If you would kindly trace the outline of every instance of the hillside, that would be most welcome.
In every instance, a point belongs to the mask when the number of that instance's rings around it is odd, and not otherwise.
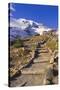
[[[19,78],[20,74],[22,78],[23,75],[22,83],[24,81],[23,85],[25,83],[24,79],[29,77],[28,74],[26,78],[26,73],[31,73],[29,74],[34,73],[32,74],[36,73],[35,74],[39,73],[38,74],[42,72],[43,76],[41,81],[39,81],[39,77],[36,82],[38,83],[34,84],[34,81],[31,82],[33,82],[32,85],[38,85],[38,84],[40,85],[45,83],[41,82],[44,81],[45,79],[45,75],[47,72],[49,66],[50,68],[50,65],[53,69],[53,65],[57,65],[56,64],[54,60],[55,56],[56,58],[56,54],[58,54],[58,34],[57,36],[56,31],[52,31],[54,30],[47,32],[42,33],[44,34],[43,35],[39,35],[39,34],[29,37],[25,39],[21,39],[18,37],[13,41],[10,42],[10,68],[9,66],[10,72],[11,86],[13,86],[13,84],[15,81],[13,83],[13,79],[17,77]],[[25,81],[28,83],[26,84],[27,86],[30,85],[29,82]],[[52,64],[52,65],[50,64],[51,62]],[[25,71],[28,70],[28,72]],[[40,76],[39,76],[40,78],[42,77]],[[43,62],[45,63],[40,63]],[[49,83],[51,84],[50,81]],[[32,67],[31,65],[32,63]],[[25,72],[25,76],[24,74]],[[53,78],[55,78],[54,76]],[[44,77],[44,80],[43,79]],[[21,81],[20,82],[21,84]],[[15,84],[14,85],[15,87]]]

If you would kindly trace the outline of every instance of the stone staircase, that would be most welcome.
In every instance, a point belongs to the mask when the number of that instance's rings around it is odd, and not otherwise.
[[[16,83],[17,81],[17,85],[22,86],[21,82],[22,84],[23,82],[24,86],[33,86],[40,85],[44,85],[44,79],[46,74],[46,70],[49,64],[50,56],[50,54],[47,48],[41,47],[37,47],[35,51],[35,54],[37,50],[38,54],[38,57],[35,57],[32,64],[28,67],[22,69],[21,72],[21,76],[19,77],[18,78],[16,82],[13,82]],[[24,80],[26,83],[27,84],[24,84]],[[12,85],[14,86],[16,84]]]
[[[23,74],[40,74],[45,72],[45,70],[50,58],[50,55],[48,51],[47,53],[47,49],[46,49],[42,47],[43,48],[37,48],[39,55],[38,53],[38,57],[33,60],[33,65],[32,63],[31,67],[22,69],[21,72]]]
[[[27,76],[26,80],[27,80],[27,84],[25,86],[31,86],[32,85],[34,86],[34,85],[43,85],[44,84],[44,78],[45,78],[46,70],[49,63],[49,60],[50,60],[50,54],[49,52],[48,49],[42,47],[42,48],[38,48],[36,49],[38,51],[38,57],[34,59],[32,65],[30,67],[28,67],[21,70],[21,74],[24,75],[26,77]],[[33,80],[34,77],[35,79]],[[36,79],[37,77],[38,79]],[[27,79],[27,78],[29,78]],[[31,79],[31,80],[30,80]],[[36,79],[36,80],[35,80]]]

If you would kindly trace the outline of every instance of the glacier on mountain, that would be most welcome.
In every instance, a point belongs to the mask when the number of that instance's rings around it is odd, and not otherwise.
[[[23,38],[27,37],[38,34],[42,35],[44,31],[50,31],[51,29],[52,28],[47,28],[47,27],[40,23],[38,23],[32,20],[29,20],[21,18],[19,19],[11,18],[10,21],[10,26],[9,24],[10,30],[10,39],[12,39],[12,41],[15,37],[19,36],[17,37]]]

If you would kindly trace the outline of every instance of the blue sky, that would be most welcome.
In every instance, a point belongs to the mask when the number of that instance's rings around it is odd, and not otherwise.
[[[27,4],[22,4],[14,3],[12,4],[13,8],[12,7],[13,10],[11,12],[13,16],[12,17],[17,19],[22,18],[33,20],[37,22],[41,23],[46,26],[50,28],[52,28],[57,29],[58,27],[58,6],[53,6],[45,5],[41,5]]]

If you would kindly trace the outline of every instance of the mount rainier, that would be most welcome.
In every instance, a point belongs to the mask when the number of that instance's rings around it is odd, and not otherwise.
[[[31,20],[23,19],[24,18],[17,19],[11,18],[10,21],[10,26],[9,24],[10,29],[9,27],[10,36],[10,40],[14,40],[17,36],[21,38],[24,38],[32,36],[38,34],[42,35],[44,31],[50,31],[51,29],[52,28],[48,28],[39,23],[36,22]]]

